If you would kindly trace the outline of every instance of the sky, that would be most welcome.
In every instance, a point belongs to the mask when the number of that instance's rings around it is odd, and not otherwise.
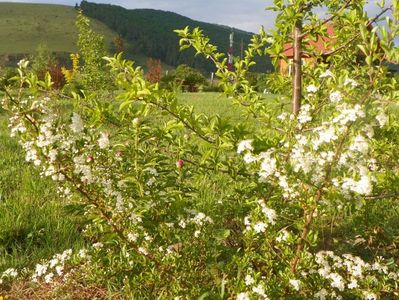
[[[266,6],[272,6],[273,0],[88,0],[91,2],[113,4],[122,6],[126,8],[151,8],[172,11],[193,19],[200,21],[225,25],[252,32],[258,32],[261,25],[267,30],[273,28],[275,13],[265,10]],[[55,0],[51,1],[47,0],[8,0],[4,1],[0,0],[0,2],[19,2],[60,4],[71,5],[75,5],[76,2],[80,3],[80,0]],[[377,10],[376,4],[373,6],[374,0],[370,0],[371,3],[366,8],[370,16],[374,15]],[[391,1],[385,1],[388,3]]]

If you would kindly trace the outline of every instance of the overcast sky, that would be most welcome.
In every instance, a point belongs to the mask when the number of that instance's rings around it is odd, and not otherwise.
[[[252,32],[258,32],[261,25],[268,29],[273,27],[274,19],[274,14],[269,11],[265,11],[265,7],[272,5],[273,0],[91,0],[90,2],[114,4],[122,6],[126,8],[151,8],[172,11],[178,13],[196,20],[225,25]],[[4,1],[0,0],[0,2],[19,2],[42,3],[73,5],[81,0],[55,0],[51,1],[41,0],[18,0],[14,1],[10,0]],[[377,6],[370,4],[366,7],[370,15],[374,15]],[[370,0],[371,3],[376,1]]]

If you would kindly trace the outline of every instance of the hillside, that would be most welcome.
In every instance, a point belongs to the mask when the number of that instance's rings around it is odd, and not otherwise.
[[[126,49],[126,53],[138,53],[159,59],[168,64],[174,66],[184,63],[206,71],[214,70],[212,64],[199,57],[194,57],[194,51],[189,51],[179,52],[178,39],[177,34],[172,31],[176,29],[181,29],[187,26],[191,28],[200,27],[204,32],[219,49],[226,54],[229,42],[229,36],[231,29],[225,26],[218,25],[196,21],[172,12],[149,9],[135,9],[129,10],[118,6],[106,4],[97,4],[85,1],[82,1],[81,8],[86,16],[99,20],[121,35],[131,45],[131,49]],[[237,29],[233,29],[235,36],[235,42],[234,47],[236,56],[240,56],[241,40],[245,48],[249,42],[252,34]],[[269,58],[260,58],[257,65],[254,70],[259,71],[265,71],[272,68]]]
[[[206,23],[193,20],[175,13],[149,9],[142,9],[128,10],[118,6],[92,3],[83,0],[81,7],[86,16],[90,17],[93,29],[105,37],[106,43],[112,54],[113,45],[112,40],[119,35],[123,36],[125,43],[125,56],[136,61],[138,65],[145,66],[148,57],[160,59],[164,63],[164,69],[184,63],[206,72],[214,70],[213,64],[198,56],[196,58],[192,50],[180,52],[178,45],[178,36],[172,31],[186,26],[203,28],[205,34],[209,36],[214,44],[218,45],[221,52],[227,52],[229,34],[231,29],[225,26]],[[17,3],[0,3],[0,61],[0,65],[15,65],[18,60],[24,56],[34,53],[40,44],[45,45],[49,51],[56,54],[64,63],[68,53],[76,52],[77,29],[75,25],[77,10],[73,7],[61,5]],[[241,41],[245,47],[251,37],[250,33],[235,29],[235,55],[240,55]],[[270,60],[266,58],[261,58],[254,71],[265,71],[271,68]]]
[[[77,30],[75,24],[77,11],[73,7],[60,5],[35,4],[15,3],[0,3],[0,54],[33,53],[39,44],[45,44],[50,51],[55,52],[76,52],[76,48]],[[92,20],[93,29],[104,36],[108,45],[117,34],[97,20]]]

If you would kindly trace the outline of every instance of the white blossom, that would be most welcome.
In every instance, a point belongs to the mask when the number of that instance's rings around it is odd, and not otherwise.
[[[329,97],[331,102],[334,103],[342,101],[343,97],[342,93],[338,91],[335,91],[329,94],[331,95]]]
[[[377,114],[376,118],[381,128],[382,127],[386,125],[388,121],[388,117],[382,109],[380,109],[378,115]]]
[[[260,284],[257,286],[252,288],[252,290],[255,294],[259,294],[258,295],[263,297],[264,300],[268,299],[267,295],[265,293],[264,287]]]
[[[352,143],[349,148],[351,151],[355,151],[359,152],[363,154],[367,154],[368,150],[368,143],[364,137],[360,135],[357,135],[354,139]]]
[[[143,248],[145,247],[140,247],[136,250],[138,250],[138,252],[144,255],[148,255],[148,253],[147,249]]]
[[[284,230],[276,237],[276,241],[279,242],[286,241],[288,239],[289,235],[288,231]]]
[[[250,300],[249,294],[246,292],[242,292],[238,294],[236,300]]]
[[[338,123],[342,125],[346,125],[349,122],[353,122],[360,118],[364,117],[365,115],[364,111],[362,110],[360,105],[358,104],[357,104],[353,107],[352,108],[345,104],[346,105],[342,105],[337,109],[342,113],[333,119],[333,123]]]
[[[369,292],[364,292],[364,299],[367,300],[376,300],[377,298],[376,294]]]
[[[2,275],[2,276],[9,277],[16,277],[18,274],[17,270],[13,268],[8,268],[10,269],[5,270]]]
[[[260,233],[262,233],[266,231],[267,225],[267,224],[263,222],[259,222],[255,224],[253,228],[254,228],[255,232]]]
[[[245,280],[245,284],[248,286],[253,285],[255,281],[251,275],[246,275]]]
[[[310,114],[310,110],[311,108],[309,104],[306,104],[301,107],[298,117],[298,122],[302,124],[304,124],[311,121],[312,120],[312,116]]]
[[[329,294],[326,289],[322,288],[324,289],[322,289],[315,294],[314,296],[320,300],[325,300],[326,298]]]
[[[271,151],[266,151],[268,152],[263,152],[259,155],[262,159],[261,168],[260,166],[259,176],[265,179],[272,175],[276,171],[277,167],[277,160],[273,157],[271,157]]]
[[[294,290],[299,291],[301,283],[301,281],[296,279],[290,279],[289,282],[291,286],[292,286]]]
[[[37,264],[35,270],[35,275],[39,277],[45,274],[47,270],[47,265],[45,264]]]
[[[341,275],[340,275],[336,273],[331,273],[329,276],[329,277],[332,281],[331,283],[331,287],[336,288],[340,291],[343,291],[345,288],[345,284],[344,280]]]
[[[355,80],[348,78],[347,78],[344,83],[345,87],[347,85],[352,85],[350,86],[354,87],[358,86],[358,84]]]
[[[135,243],[136,242],[138,238],[138,234],[136,233],[128,233],[127,236],[128,241],[132,243]]]
[[[241,141],[238,145],[237,150],[238,155],[239,154],[247,150],[252,151],[254,150],[252,144],[252,140],[245,140]]]
[[[50,274],[47,274],[44,278],[45,283],[49,283],[51,282],[54,275],[53,273],[48,273]]]
[[[79,132],[83,131],[84,127],[82,119],[80,115],[74,112],[72,118],[72,124],[70,126],[71,130],[75,133],[81,133]]]
[[[358,283],[356,279],[352,279],[350,282],[349,284],[348,282],[348,289],[354,289],[358,287]]]
[[[95,249],[100,249],[104,246],[103,243],[99,242],[97,242],[92,245]]]
[[[101,132],[101,135],[99,139],[98,140],[98,144],[100,148],[100,149],[104,149],[108,148],[110,143],[109,142],[109,138],[107,133]]]
[[[306,89],[308,93],[315,93],[317,92],[319,88],[312,84],[308,86],[307,87]]]
[[[332,72],[330,70],[326,70],[326,71],[321,74],[320,74],[319,78],[323,78],[332,77],[334,76]]]
[[[257,159],[258,158],[250,153],[246,153],[243,158],[245,162],[245,163],[249,164],[255,162]]]

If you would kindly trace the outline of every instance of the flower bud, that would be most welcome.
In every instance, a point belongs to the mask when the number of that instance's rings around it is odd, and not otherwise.
[[[140,122],[139,118],[134,118],[132,123],[133,123],[134,126],[138,126]]]
[[[183,167],[184,163],[184,161],[180,159],[176,161],[176,167],[180,169],[181,168]]]

